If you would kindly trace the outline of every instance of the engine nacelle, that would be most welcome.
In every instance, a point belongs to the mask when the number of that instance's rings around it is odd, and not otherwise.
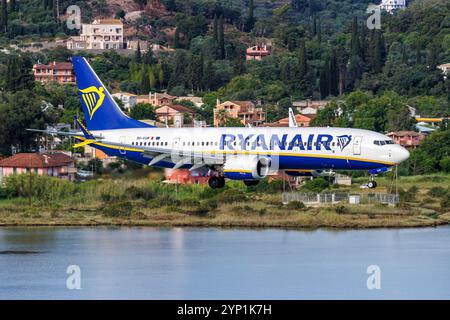
[[[240,156],[234,156],[226,159],[224,166],[224,176],[229,179],[236,180],[259,180],[265,178],[269,173],[271,163],[271,159],[266,157],[262,157],[255,155],[242,155]]]

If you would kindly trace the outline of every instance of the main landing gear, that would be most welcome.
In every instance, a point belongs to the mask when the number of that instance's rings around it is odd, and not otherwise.
[[[214,177],[210,177],[208,181],[209,186],[213,189],[223,188],[225,185],[225,178],[221,177],[213,176]]]

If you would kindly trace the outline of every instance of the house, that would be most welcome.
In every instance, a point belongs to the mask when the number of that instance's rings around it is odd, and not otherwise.
[[[169,169],[164,169],[165,179],[164,183],[179,184],[205,184],[208,182],[209,176],[207,175],[207,171],[196,170],[190,171],[187,169],[175,169],[177,170]]]
[[[450,73],[450,63],[445,63],[447,64],[442,64],[438,66],[437,65],[437,69],[440,69],[441,70],[445,80]]]
[[[113,96],[111,97],[116,98],[122,102],[125,109],[126,108],[128,110],[132,109],[137,103],[137,95],[125,92],[121,92],[117,93],[111,95]]]
[[[317,114],[317,111],[323,109],[327,105],[328,101],[324,100],[318,100],[314,101],[309,99],[307,100],[303,100],[295,101],[292,103],[293,107],[297,109],[298,112],[304,115],[313,115]]]
[[[80,37],[72,37],[66,44],[67,48],[71,50],[84,49],[90,50],[93,49],[123,49],[124,45],[124,39],[123,35],[124,31],[123,24],[120,20],[114,19],[99,19],[94,21],[90,24],[82,24],[81,29]]]
[[[382,0],[381,4],[379,5],[380,9],[388,12],[392,14],[394,12],[393,11],[406,8],[406,0]]]
[[[316,116],[314,115],[307,115],[297,114],[295,116],[298,127],[308,127],[310,123]],[[273,127],[289,127],[289,117],[281,119],[280,120],[274,123],[266,124],[266,126]]]
[[[204,104],[202,99],[201,97],[189,96],[179,96],[181,97],[176,97],[175,101],[188,101],[194,104],[197,108],[201,108],[203,105]]]
[[[72,36],[71,38],[66,41],[66,45],[67,49],[77,51],[81,50],[85,50],[87,45],[86,41],[84,40],[79,36]]]
[[[397,131],[395,132],[390,132],[386,135],[389,137],[396,143],[408,149],[413,149],[417,148],[425,137],[425,135],[414,131]]]
[[[117,161],[117,157],[113,156],[109,156],[106,154],[101,150],[93,147],[89,145],[85,145],[87,146],[84,146],[84,158],[77,162],[88,163],[90,159],[91,160],[93,159],[97,159],[101,160],[103,166],[105,167],[110,163],[115,162]]]
[[[246,49],[246,61],[255,60],[261,60],[265,57],[270,55],[270,53],[265,44],[263,45],[258,45],[250,47]]]
[[[71,181],[75,180],[76,168],[72,157],[64,153],[57,151],[50,151],[43,153],[18,153],[10,157],[4,159],[0,161],[0,181],[5,177],[15,174],[29,173],[30,169],[34,174],[51,176]]]
[[[168,124],[172,124],[176,127],[182,127],[185,122],[185,117],[189,117],[193,118],[195,114],[192,110],[186,107],[179,105],[166,105],[155,110],[155,114],[160,122]]]
[[[232,118],[239,119],[242,124],[246,125],[250,124],[254,126],[261,126],[264,122],[266,118],[266,114],[261,107],[256,107],[255,104],[250,101],[225,101],[225,102],[217,104],[214,110],[214,126],[219,126],[223,124],[227,118]]]
[[[43,83],[47,83],[53,81],[57,82],[61,84],[70,83],[75,83],[76,79],[72,63],[66,62],[58,62],[54,61],[46,65],[40,63],[33,65],[33,73],[36,81]]]
[[[139,46],[141,52],[146,52],[150,46],[149,43],[150,42],[138,40],[129,40],[127,43],[127,49],[130,50],[136,51]]]
[[[137,103],[148,103],[156,107],[164,106],[167,105],[171,105],[176,98],[176,97],[170,95],[165,93],[153,93],[151,92],[147,95],[141,95],[137,97]]]

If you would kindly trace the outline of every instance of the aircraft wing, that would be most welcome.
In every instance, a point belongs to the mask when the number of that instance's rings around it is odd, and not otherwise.
[[[48,130],[30,129],[26,129],[26,131],[42,133],[52,135],[68,136],[77,137],[83,137],[83,133],[81,132],[77,133],[61,131],[52,130]],[[94,136],[94,138],[102,140],[104,138],[101,136]]]
[[[200,168],[209,165],[219,165],[224,163],[224,157],[222,153],[211,154],[197,151],[189,152],[179,149],[165,149],[157,147],[145,146],[140,146],[104,140],[99,141],[86,139],[85,137],[77,137],[84,142],[82,142],[83,145],[92,144],[95,148],[95,145],[106,147],[112,147],[121,150],[127,151],[140,152],[150,160],[148,165],[151,166],[156,164],[162,160],[175,163],[174,169],[177,169],[186,164],[193,164],[192,170]]]

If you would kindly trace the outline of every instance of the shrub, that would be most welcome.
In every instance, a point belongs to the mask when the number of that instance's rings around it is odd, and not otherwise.
[[[450,209],[450,190],[447,190],[446,194],[442,197],[441,202],[441,208],[445,211],[449,211]]]
[[[129,217],[131,214],[133,205],[128,201],[123,201],[121,202],[113,202],[106,205],[102,206],[101,211],[104,216],[115,217]]]
[[[339,205],[335,207],[335,209],[336,213],[340,214],[344,214],[348,213],[348,208],[342,205]]]
[[[302,189],[308,191],[316,193],[319,193],[323,191],[329,187],[330,185],[330,183],[328,181],[321,177],[320,177],[307,181],[302,187]]]
[[[247,196],[241,191],[234,189],[228,189],[217,195],[217,200],[220,202],[225,203],[229,203],[242,202],[246,200],[247,200]]]
[[[438,186],[437,187],[433,187],[428,191],[427,195],[434,198],[439,198],[445,195],[446,194],[446,190],[442,187]]]
[[[134,186],[130,186],[132,187],[128,187],[125,191],[125,195],[126,195],[132,199],[140,199],[149,200],[155,198],[155,193],[149,188],[141,188]]]
[[[305,204],[303,202],[299,201],[291,201],[293,202],[289,202],[286,206],[287,209],[298,210],[302,210],[306,208]]]

